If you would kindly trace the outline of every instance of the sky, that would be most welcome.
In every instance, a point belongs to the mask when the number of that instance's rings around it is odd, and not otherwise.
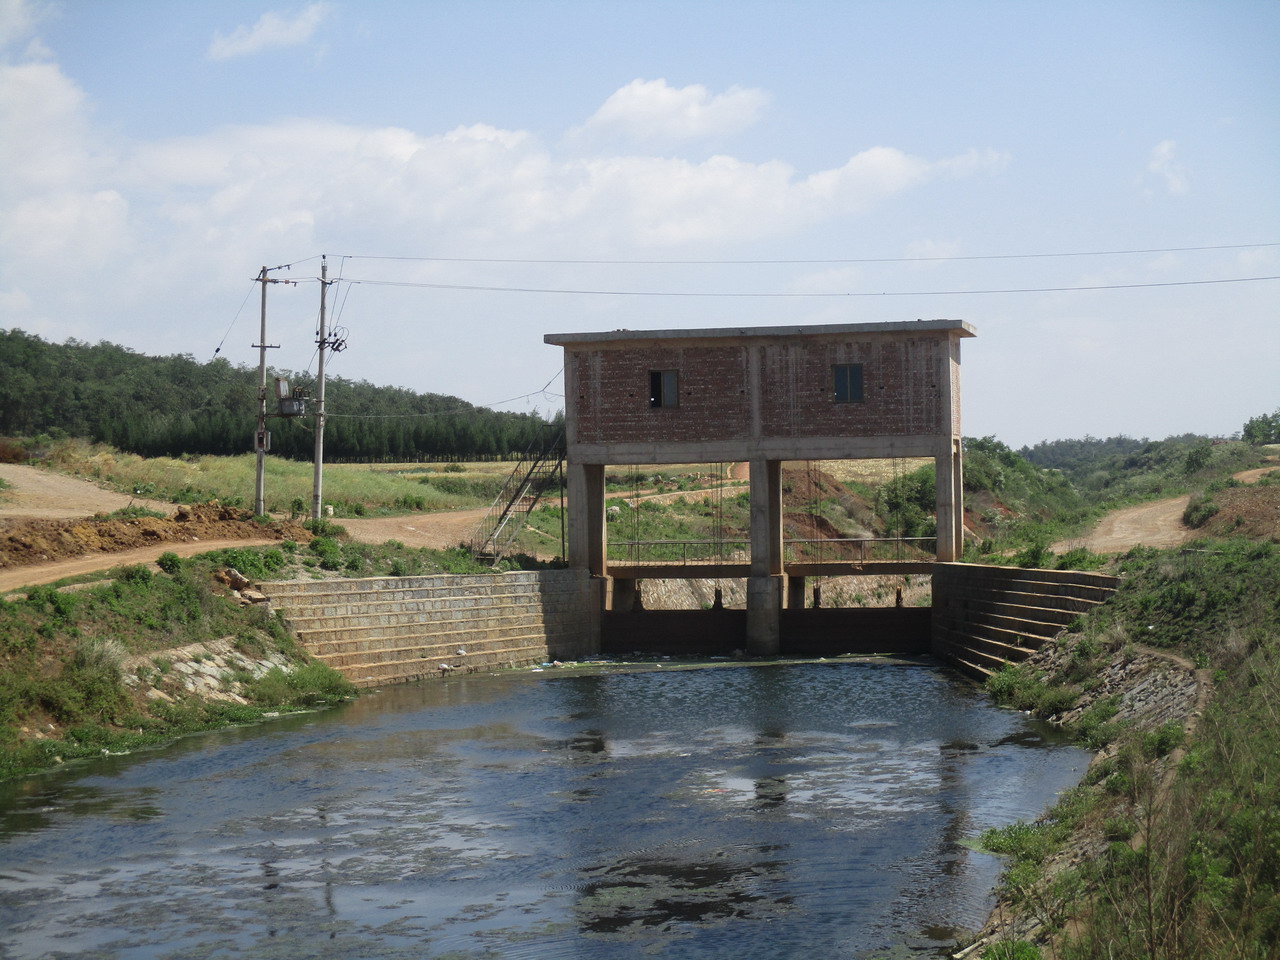
[[[561,349],[543,344],[544,333],[965,319],[979,335],[963,344],[963,431],[1013,445],[1087,436],[1233,435],[1250,417],[1280,409],[1280,2],[1276,0],[1077,0],[1073,3],[771,0],[442,0],[285,3],[238,0],[0,0],[0,325],[56,341],[115,342],[140,353],[258,365],[261,267],[283,283],[267,286],[270,363],[313,372],[322,263],[328,275],[327,313],[347,343],[327,364],[330,374],[544,415],[561,408]]]

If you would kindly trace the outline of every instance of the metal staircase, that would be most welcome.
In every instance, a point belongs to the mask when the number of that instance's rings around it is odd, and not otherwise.
[[[551,444],[535,453],[531,447],[516,465],[485,517],[473,532],[470,542],[471,551],[478,557],[495,563],[505,555],[523,528],[528,516],[546,492],[557,490],[563,481],[564,439],[562,434]]]

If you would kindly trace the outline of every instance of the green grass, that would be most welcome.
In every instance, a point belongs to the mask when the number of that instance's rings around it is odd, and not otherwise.
[[[1133,641],[1166,648],[1215,671],[1215,696],[1193,739],[1186,741],[1183,723],[1175,720],[1146,730],[1125,728],[1116,721],[1117,700],[1097,700],[1073,726],[1078,739],[1093,750],[1110,743],[1108,760],[1094,765],[1087,780],[1037,824],[1015,824],[983,835],[981,845],[1011,858],[1003,884],[1020,908],[1059,932],[1056,955],[1066,960],[1107,960],[1121,956],[1174,960],[1258,960],[1280,955],[1280,791],[1280,717],[1274,705],[1280,702],[1280,544],[1230,540],[1204,542],[1187,551],[1135,550],[1122,561],[1125,579],[1112,601],[1072,625],[1071,658],[1059,676],[1047,676],[1024,664],[1007,667],[989,681],[988,689],[1003,702],[1044,713],[1075,697],[1108,658],[1126,655]],[[1103,853],[1049,879],[1043,865],[1087,822],[1110,844]],[[1176,768],[1164,772],[1180,747],[1186,751]]]
[[[350,696],[352,686],[335,672],[319,664],[306,664],[292,674],[264,677],[250,686],[251,706],[190,701],[173,705],[136,700],[124,683],[123,664],[129,655],[155,654],[137,673],[164,677],[173,670],[171,648],[232,636],[240,649],[256,657],[278,650],[296,658],[302,655],[281,623],[260,607],[243,607],[214,589],[212,571],[232,561],[251,572],[280,570],[287,551],[274,549],[220,551],[172,564],[172,573],[157,573],[149,566],[123,567],[107,572],[111,579],[70,593],[51,586],[33,587],[21,601],[0,601],[0,777],[18,776],[70,759],[135,748],[198,729],[259,719],[269,710],[298,709]],[[52,722],[63,732],[54,739],[22,741],[17,728],[35,722]]]
[[[125,493],[179,503],[218,501],[235,506],[253,506],[257,457],[252,454],[224,457],[145,458],[81,441],[68,440],[56,442],[45,462],[58,471],[102,481]],[[480,506],[489,503],[512,467],[508,463],[465,465],[461,471],[445,469],[459,465],[327,465],[324,472],[324,500],[341,517],[364,516]],[[269,456],[266,460],[264,481],[267,511],[277,513],[309,513],[313,495],[313,465]]]

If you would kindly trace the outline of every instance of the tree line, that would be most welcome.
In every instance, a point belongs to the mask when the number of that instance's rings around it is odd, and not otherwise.
[[[150,357],[105,341],[93,344],[72,339],[58,345],[19,330],[0,330],[0,435],[29,437],[41,435],[82,437],[143,456],[230,455],[252,451],[257,412],[258,370],[219,358],[202,364],[189,355]],[[508,456],[549,443],[563,430],[562,413],[549,420],[536,413],[496,412],[453,397],[330,377],[326,384],[325,459],[398,460]],[[314,451],[314,419],[311,415],[295,419],[269,419],[273,455],[308,460]],[[310,376],[272,369],[269,376],[282,376],[306,390]],[[274,412],[275,400],[269,396],[269,412]]]

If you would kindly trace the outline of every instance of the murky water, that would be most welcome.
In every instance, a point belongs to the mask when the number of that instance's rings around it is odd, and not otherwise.
[[[15,958],[438,958],[859,957],[932,952],[984,919],[1000,864],[957,843],[991,826],[1034,816],[1082,773],[1086,757],[1020,714],[994,709],[970,685],[925,666],[832,662],[580,676],[545,673],[394,688],[333,711],[185,740],[160,752],[117,758],[0,788],[0,956]]]

